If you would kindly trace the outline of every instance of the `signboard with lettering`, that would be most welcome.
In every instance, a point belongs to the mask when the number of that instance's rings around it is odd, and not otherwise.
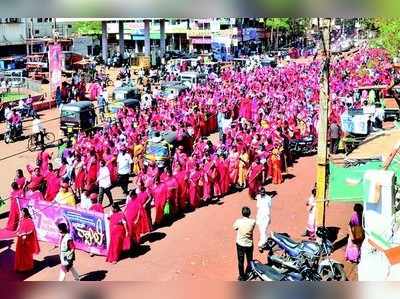
[[[109,234],[108,221],[104,214],[61,205],[54,202],[49,202],[28,197],[19,199],[20,208],[27,207],[29,210],[36,228],[37,234],[39,240],[53,244],[58,245],[60,240],[60,235],[58,231],[57,224],[63,222],[69,225],[70,233],[73,238],[76,248],[88,252],[99,255],[107,255],[107,249],[109,241]]]

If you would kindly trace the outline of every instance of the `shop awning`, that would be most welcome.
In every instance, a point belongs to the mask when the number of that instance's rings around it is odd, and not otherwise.
[[[364,174],[367,170],[372,169],[380,169],[382,164],[379,160],[378,162],[372,162],[362,165],[354,167],[340,167],[330,162],[329,169],[328,200],[335,202],[363,202],[363,180]]]
[[[351,203],[358,202],[362,202],[364,198],[364,182],[363,180],[365,172],[372,169],[382,169],[384,162],[380,161],[373,161],[354,167],[347,167],[347,168],[338,166],[333,163],[329,163],[329,176],[328,195],[327,197],[329,201],[336,202],[347,202]],[[399,177],[400,173],[400,161],[394,160],[391,164],[388,169],[394,171],[396,176]]]

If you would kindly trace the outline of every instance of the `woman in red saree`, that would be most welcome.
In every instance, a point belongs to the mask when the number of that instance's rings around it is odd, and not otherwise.
[[[226,160],[225,160],[224,156],[221,154],[218,159],[216,165],[218,171],[219,179],[219,183],[221,190],[221,195],[224,195],[229,192],[230,186],[229,167],[228,163],[230,163]]]
[[[34,267],[34,262],[33,255],[39,253],[40,249],[35,228],[27,207],[22,210],[23,217],[20,224],[17,236],[17,240],[15,258],[15,271],[21,272],[24,271],[31,271]]]
[[[26,179],[24,176],[22,169],[18,169],[16,173],[16,176],[14,180],[18,185],[19,190],[20,188],[22,191],[25,185]]]
[[[194,169],[192,169],[189,175],[189,202],[192,209],[195,209],[199,207],[200,203],[200,189],[203,184],[202,176],[200,171],[199,168],[199,164],[196,164]]]
[[[121,254],[124,249],[128,250],[127,246],[123,246],[129,242],[130,244],[129,236],[128,232],[129,232],[126,220],[124,215],[117,203],[113,203],[112,209],[113,211],[112,215],[109,218],[110,224],[109,222],[110,230],[110,242],[107,256],[106,261],[115,264],[119,259]],[[125,240],[128,239],[128,241]]]
[[[187,176],[187,172],[185,168],[182,168],[180,163],[176,163],[174,173],[176,180],[177,178],[178,188],[177,196],[178,198],[179,210],[182,211],[186,208],[186,206],[188,198],[188,189]]]
[[[203,174],[203,201],[208,202],[212,197],[213,184],[215,183],[212,178],[215,172],[215,169],[214,162],[212,161],[210,156],[207,156],[205,164],[202,172]]]
[[[85,173],[84,164],[82,160],[81,155],[76,155],[76,158],[74,166],[74,171],[75,175],[74,182],[75,189],[78,193],[78,196],[80,196],[83,190],[85,182]]]
[[[28,183],[28,189],[33,192],[39,190],[43,182],[43,177],[40,172],[40,168],[39,167],[35,167],[35,168]]]
[[[157,175],[154,181],[154,186],[151,193],[152,193],[152,197],[154,198],[155,214],[155,218],[154,223],[156,225],[160,224],[163,221],[164,217],[164,208],[168,200],[168,189],[165,183],[160,183],[160,179]]]
[[[90,153],[90,156],[87,167],[86,186],[85,190],[86,189],[90,192],[92,192],[94,189],[96,184],[97,178],[98,168],[96,159],[95,152],[93,149]]]
[[[140,244],[141,236],[151,231],[150,230],[147,215],[145,208],[149,201],[149,197],[146,202],[142,202],[142,199],[137,197],[136,191],[131,191],[124,213],[125,215],[131,240],[135,242],[136,244]]]
[[[48,169],[47,174],[45,178],[46,184],[46,192],[44,197],[46,201],[50,201],[50,202],[54,200],[58,192],[59,192],[61,180],[56,174],[53,169],[53,167],[52,163],[48,163]]]
[[[10,202],[10,206],[9,215],[6,227],[7,230],[11,231],[15,231],[18,227],[19,220],[20,216],[20,211],[18,202],[18,198],[23,197],[23,191],[21,190],[16,182],[14,182],[10,185],[12,189],[9,195]]]
[[[141,218],[139,222],[139,229],[142,235],[146,234],[152,231],[151,207],[151,198],[149,194],[146,190],[144,186],[145,185],[140,185],[138,191],[137,197],[137,201],[144,207],[144,211],[145,213]]]
[[[177,213],[179,210],[178,202],[177,197],[178,182],[174,176],[172,176],[172,172],[169,168],[164,170],[166,175],[165,179],[165,183],[168,189],[168,200],[171,206],[173,214]]]
[[[247,180],[248,180],[249,192],[250,198],[254,199],[256,195],[259,191],[261,187],[262,183],[262,175],[263,167],[260,163],[259,159],[257,157],[250,167]]]
[[[275,148],[272,152],[271,159],[272,171],[271,176],[272,174],[272,183],[275,184],[281,184],[283,181],[282,173],[281,168],[281,154],[279,150],[280,149]]]

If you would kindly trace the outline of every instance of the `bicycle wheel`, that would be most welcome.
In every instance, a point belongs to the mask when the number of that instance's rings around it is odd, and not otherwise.
[[[55,136],[54,134],[50,132],[46,132],[46,134],[44,136],[44,142],[45,146],[54,144],[55,140]]]
[[[27,146],[29,151],[34,152],[36,149],[36,141],[33,135],[28,139],[28,143]]]

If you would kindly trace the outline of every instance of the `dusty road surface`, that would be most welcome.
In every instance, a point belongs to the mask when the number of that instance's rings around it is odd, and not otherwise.
[[[235,246],[235,233],[232,228],[232,224],[236,218],[240,217],[241,209],[245,205],[250,207],[254,217],[256,213],[255,201],[250,201],[247,190],[224,197],[219,203],[203,207],[186,215],[169,226],[161,228],[146,237],[141,247],[130,253],[125,254],[123,260],[114,265],[105,262],[105,257],[98,256],[92,257],[84,252],[77,252],[76,267],[85,280],[130,281],[162,281],[191,279],[233,281],[238,277]],[[290,176],[283,184],[276,186],[269,184],[267,187],[270,192],[276,192],[273,201],[271,231],[288,232],[294,238],[300,240],[307,221],[305,202],[315,181],[315,157],[307,157],[299,160],[290,171]],[[59,269],[58,250],[44,242],[40,242],[41,252],[36,258],[37,262],[34,272],[23,274],[15,274],[13,270],[15,242],[0,242],[0,280],[18,281],[23,280],[43,281],[57,279]],[[9,185],[17,168],[25,168],[26,164],[34,162],[34,154],[29,152],[14,154],[25,150],[26,141],[6,145],[0,140],[0,166],[1,172],[0,195],[5,196],[9,190]],[[343,262],[350,279],[356,279],[356,267],[344,261],[345,238],[347,234],[347,224],[353,207],[347,204],[330,204],[327,210],[327,226],[339,227],[338,240],[339,248],[333,256]],[[50,121],[44,124],[51,131],[58,133],[58,121]],[[51,119],[58,115],[56,109],[47,113],[42,119]],[[4,227],[8,215],[2,213],[0,219],[0,227]],[[265,261],[265,256],[259,254],[255,249],[255,258]],[[256,228],[254,242],[258,242],[259,232]],[[117,187],[113,192],[118,197],[121,191]]]

